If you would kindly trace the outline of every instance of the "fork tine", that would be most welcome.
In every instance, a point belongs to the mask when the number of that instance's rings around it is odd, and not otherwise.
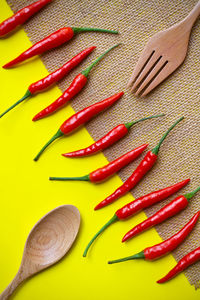
[[[152,51],[150,54],[148,50],[147,52],[145,48],[144,50],[139,58],[139,59],[131,76],[129,81],[127,85],[127,88],[132,86],[132,85],[135,80],[139,75],[140,73],[151,58],[155,51]]]
[[[155,66],[150,72],[147,76],[143,81],[136,91],[135,94],[135,95],[139,95],[140,92],[145,89],[148,85],[154,78],[155,77],[159,75],[159,73],[166,64],[167,62],[166,60],[165,62],[163,58],[159,60]]]
[[[154,53],[154,54],[145,66],[143,70],[140,73],[133,85],[131,89],[131,91],[133,91],[146,79],[146,75],[148,79],[149,74],[151,74],[152,70],[156,67],[160,60],[161,60],[162,56],[158,56],[158,55]]]
[[[163,69],[162,69],[158,75],[158,76],[155,77],[149,85],[144,91],[141,95],[141,96],[145,96],[146,95],[159,84],[173,72],[177,67],[177,66],[173,68],[171,67],[169,63],[168,64],[167,63]]]

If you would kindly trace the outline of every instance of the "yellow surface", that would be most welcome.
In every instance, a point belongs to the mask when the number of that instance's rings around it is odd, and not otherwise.
[[[13,299],[70,299],[74,300],[83,299],[128,299],[182,299],[199,299],[200,290],[196,291],[188,282],[183,274],[165,285],[156,285],[156,280],[163,276],[169,269],[175,265],[175,260],[170,255],[155,262],[136,261],[113,265],[107,265],[107,260],[118,258],[138,252],[146,246],[159,242],[160,238],[153,229],[135,238],[126,244],[120,242],[122,236],[135,224],[146,217],[143,213],[125,222],[119,222],[108,229],[98,240],[92,248],[87,258],[82,257],[83,250],[91,237],[113,214],[115,210],[132,199],[132,195],[127,195],[111,206],[97,212],[93,211],[93,206],[120,185],[121,181],[117,176],[102,184],[94,185],[84,182],[49,182],[48,176],[71,175],[83,175],[106,163],[105,157],[101,154],[89,158],[72,160],[61,157],[60,153],[66,152],[89,144],[93,141],[86,130],[82,129],[69,137],[59,141],[50,147],[36,164],[32,159],[44,143],[55,133],[62,122],[73,113],[73,109],[69,106],[50,118],[34,123],[30,120],[38,111],[61,94],[59,88],[55,87],[48,91],[39,95],[24,103],[0,120],[1,152],[1,170],[0,174],[1,192],[0,226],[1,230],[0,245],[0,292],[4,289],[15,275],[19,267],[26,238],[33,225],[46,213],[57,206],[63,204],[74,204],[79,208],[82,219],[80,232],[74,247],[60,263],[30,279],[19,288],[14,295]],[[30,83],[46,75],[47,71],[38,57],[28,63],[9,70],[0,69],[0,80],[1,92],[0,113],[24,94]],[[9,38],[0,40],[0,65],[4,64],[31,45],[24,31],[21,29]],[[0,21],[10,16],[12,12],[4,0],[0,0]]]

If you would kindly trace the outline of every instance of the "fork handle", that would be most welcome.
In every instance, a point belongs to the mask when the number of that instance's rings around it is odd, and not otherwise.
[[[183,21],[183,22],[187,22],[188,26],[191,28],[193,25],[195,21],[196,21],[200,14],[200,2],[199,0],[192,10],[188,15]]]

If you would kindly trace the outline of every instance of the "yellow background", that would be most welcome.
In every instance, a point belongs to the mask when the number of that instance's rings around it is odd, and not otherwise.
[[[133,199],[130,194],[124,197],[120,201],[105,209],[97,212],[93,212],[93,207],[122,183],[117,175],[105,183],[96,185],[85,182],[52,182],[48,181],[48,176],[75,175],[84,175],[108,162],[102,154],[87,158],[70,160],[63,157],[59,154],[91,144],[92,140],[88,133],[84,128],[69,137],[59,140],[49,148],[37,163],[32,160],[41,147],[57,130],[62,122],[73,113],[72,107],[68,106],[53,117],[34,123],[30,120],[38,111],[62,93],[58,88],[54,88],[27,101],[22,104],[0,120],[0,130],[1,144],[0,151],[1,165],[0,180],[1,186],[0,235],[0,292],[6,287],[15,275],[19,267],[27,235],[35,223],[45,214],[52,209],[63,204],[74,204],[79,208],[82,218],[80,231],[76,243],[72,249],[61,262],[27,281],[15,293],[13,299],[70,299],[74,300],[83,299],[164,299],[199,299],[200,290],[196,291],[188,282],[183,273],[165,285],[157,285],[155,281],[164,275],[175,265],[175,261],[171,255],[154,262],[136,261],[113,265],[107,265],[108,260],[126,256],[139,251],[145,247],[161,241],[154,228],[124,244],[120,242],[122,236],[135,224],[145,218],[144,212],[125,222],[118,222],[108,229],[96,242],[89,252],[87,258],[82,257],[83,250],[91,237],[113,214],[117,208]],[[0,113],[8,107],[23,96],[29,84],[46,75],[47,71],[41,60],[37,58],[16,68],[8,70],[0,69],[0,84],[1,90]],[[24,31],[21,29],[8,38],[0,40],[0,65],[5,64],[31,45]],[[0,21],[10,16],[12,12],[4,0],[0,0]]]

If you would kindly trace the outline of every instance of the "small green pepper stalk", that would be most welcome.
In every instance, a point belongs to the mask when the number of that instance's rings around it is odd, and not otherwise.
[[[158,155],[159,150],[161,145],[171,131],[178,123],[184,119],[184,117],[179,118],[168,130],[167,130],[161,138],[157,145],[155,146],[157,147],[155,147],[150,151],[156,155]]]

